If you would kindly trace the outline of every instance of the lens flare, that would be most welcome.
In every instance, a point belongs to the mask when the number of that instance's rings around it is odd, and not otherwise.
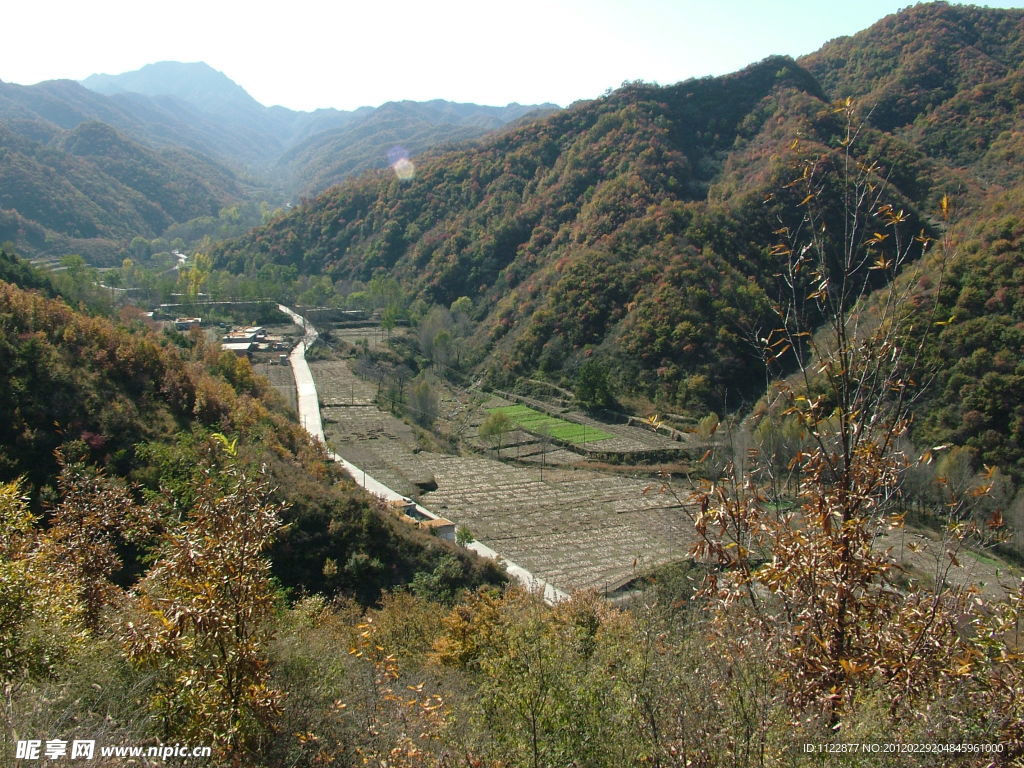
[[[389,164],[399,179],[403,181],[411,180],[415,174],[415,166],[409,158],[409,154],[407,150],[399,145],[387,151]]]
[[[415,168],[413,163],[407,158],[402,158],[391,166],[399,179],[405,181],[411,180],[415,174]]]

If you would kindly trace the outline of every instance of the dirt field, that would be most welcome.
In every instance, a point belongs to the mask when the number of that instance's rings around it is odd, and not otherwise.
[[[345,360],[312,361],[328,443],[334,450],[398,492],[417,499],[429,509],[468,528],[476,538],[560,589],[568,591],[590,588],[610,594],[654,567],[686,557],[692,537],[692,527],[675,498],[660,492],[658,482],[621,472],[604,473],[577,468],[581,455],[517,429],[503,436],[499,462],[493,442],[481,440],[475,433],[488,408],[510,403],[501,398],[451,393],[440,402],[448,430],[460,429],[464,444],[477,447],[477,454],[455,456],[424,449],[411,427],[373,404],[377,385],[356,378]],[[924,581],[943,562],[942,545],[931,533],[910,530],[891,532],[878,543],[902,558],[907,574]],[[981,556],[961,556],[962,567],[947,575],[950,579],[984,584],[987,592],[1008,574],[1005,565]],[[671,439],[632,427],[599,424],[603,428],[617,433],[624,451],[679,446]],[[906,542],[920,543],[922,551],[915,554]]]
[[[556,467],[558,449],[551,449],[536,466],[516,466],[485,456],[446,455],[419,449],[412,428],[372,404],[376,385],[355,378],[346,361],[316,361],[310,364],[316,380],[329,444],[340,454],[398,492],[417,498],[428,508],[470,529],[474,536],[553,585],[568,591],[585,588],[611,591],[653,567],[683,557],[687,547],[685,518],[669,497],[650,491],[651,481]],[[437,490],[422,491],[433,482]]]
[[[272,365],[267,362],[253,362],[253,368],[254,372],[267,378],[276,391],[282,396],[292,411],[297,411],[295,385],[290,366],[286,365]]]
[[[424,505],[469,528],[480,539],[563,591],[587,588],[610,592],[654,567],[684,557],[687,547],[689,525],[672,498],[658,492],[656,483],[571,469],[511,466],[485,457],[449,457],[422,453],[418,455],[433,472],[439,488],[422,496]]]

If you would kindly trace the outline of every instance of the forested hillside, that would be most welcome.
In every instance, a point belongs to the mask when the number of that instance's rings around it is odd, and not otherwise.
[[[445,552],[425,538],[416,539],[379,516],[351,482],[326,466],[322,453],[290,418],[264,380],[254,376],[248,363],[205,343],[201,335],[157,335],[129,311],[118,326],[104,318],[84,315],[37,291],[55,292],[44,278],[10,255],[0,255],[0,280],[16,280],[35,292],[0,281],[0,413],[0,483],[22,478],[38,509],[53,503],[62,466],[70,462],[102,468],[107,475],[133,484],[136,495],[169,493],[173,503],[184,503],[195,491],[211,453],[213,433],[225,435],[234,445],[232,455],[247,468],[263,466],[290,526],[275,549],[275,573],[283,585],[300,590],[342,591],[372,601],[382,588],[409,581],[419,570],[431,571]],[[342,564],[330,577],[323,572],[327,558]],[[345,563],[370,564],[346,571]]]
[[[838,152],[842,128],[831,107],[833,100],[852,97],[861,123],[853,149],[858,160],[875,164],[876,183],[886,185],[887,201],[914,216],[913,226],[938,235],[938,200],[949,193],[961,217],[951,223],[957,233],[1015,228],[1015,192],[1020,177],[1014,170],[1021,133],[1015,88],[1024,58],[1024,14],[1017,12],[935,4],[913,7],[799,61],[772,58],[731,76],[658,87],[637,83],[534,124],[507,132],[475,149],[423,157],[410,181],[382,172],[348,184],[216,251],[219,266],[250,274],[267,264],[293,265],[301,273],[324,274],[343,285],[389,273],[414,297],[445,305],[466,294],[481,308],[470,354],[494,384],[534,375],[572,386],[583,360],[602,360],[619,395],[644,399],[660,409],[694,413],[741,409],[762,393],[766,378],[754,337],[770,325],[780,263],[771,250],[779,227],[799,218],[801,202],[786,187],[807,157]],[[972,442],[988,459],[1013,466],[1022,459],[1019,441],[996,424],[1008,411],[991,403],[1013,401],[1020,377],[983,354],[969,376],[985,392],[999,395],[979,408],[950,407],[928,416],[931,437]],[[987,338],[973,337],[996,361],[1020,357],[1011,336],[1020,314],[1011,309],[1000,320],[986,311]],[[976,263],[995,258],[992,245],[1014,254],[1013,236],[958,237]],[[1016,295],[1017,287],[1005,269],[985,269],[987,285],[976,290],[982,305],[993,295]],[[945,282],[942,299],[954,315],[956,302],[953,282]],[[960,265],[951,279],[974,281],[975,269]],[[932,350],[936,361],[961,353],[943,346]],[[939,338],[943,345],[965,330],[950,327]],[[821,200],[838,222],[838,203]],[[932,274],[923,283],[936,286],[947,276]],[[965,400],[947,389],[948,402]]]
[[[138,144],[104,123],[86,122],[65,133],[57,133],[46,143],[33,140],[0,126],[0,241],[20,243],[32,252],[64,253],[79,252],[99,263],[113,263],[133,237],[155,238],[173,223],[203,216],[216,215],[220,208],[247,195],[246,186],[233,172],[200,156],[173,149],[157,151]]]
[[[280,205],[301,195],[315,194],[358,171],[388,166],[389,152],[399,145],[407,153],[478,137],[535,110],[529,106],[490,107],[437,101],[423,104],[408,102],[346,112],[330,109],[302,112],[260,105],[239,86],[207,65],[164,62],[122,75],[92,76],[82,84],[61,80],[26,86],[0,83],[0,242],[14,242],[24,253],[57,256],[78,251],[96,264],[119,264],[133,238],[159,239],[174,225],[189,229],[188,222],[216,217],[219,211],[242,203]]]
[[[856,35],[833,41],[800,60],[834,99],[851,96],[869,106],[872,123],[885,130],[906,133],[921,141],[936,127],[945,133],[958,127],[949,118],[960,104],[988,101],[989,115],[982,114],[958,126],[966,138],[965,147],[985,147],[1000,117],[1006,118],[1007,105],[1003,100],[981,98],[1001,89],[1008,80],[1019,76],[1024,50],[1024,13],[1019,9],[998,10],[941,3],[918,4],[888,17]]]
[[[446,305],[466,294],[487,310],[476,337],[476,355],[495,379],[538,373],[569,379],[584,356],[607,357],[618,385],[676,408],[719,408],[755,397],[764,382],[757,354],[744,343],[751,329],[767,324],[775,271],[766,246],[786,206],[784,194],[767,207],[763,200],[788,180],[785,150],[798,133],[809,146],[820,146],[839,129],[815,80],[788,59],[770,59],[733,76],[661,88],[637,84],[545,120],[506,133],[478,149],[421,159],[413,180],[403,181],[388,175],[366,176],[217,251],[217,263],[235,271],[256,271],[265,263],[295,265],[303,272],[324,272],[336,280],[370,280],[376,273],[389,273],[426,300]],[[879,155],[882,136],[870,134],[863,153]]]
[[[945,271],[933,264],[921,279],[918,297],[931,297],[937,289],[942,326],[928,355],[936,377],[919,411],[918,433],[922,440],[969,446],[983,464],[1000,467],[1019,478],[1024,474],[1024,417],[1019,406],[1024,400],[1024,339],[1020,332],[1024,308],[1021,298],[1021,235],[1024,218],[1024,188],[1020,160],[1024,152],[1024,113],[1021,109],[1024,79],[1024,11],[1016,9],[1002,11],[935,3],[911,7],[852,37],[835,40],[801,61],[835,97],[855,97],[872,123],[894,134],[932,158],[934,171],[945,183],[914,192],[935,211],[935,191],[953,193],[958,211],[951,229],[958,255]]]

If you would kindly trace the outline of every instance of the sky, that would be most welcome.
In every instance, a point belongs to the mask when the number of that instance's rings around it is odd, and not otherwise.
[[[489,0],[378,0],[356,3],[345,0],[174,0],[54,0],[8,3],[4,10],[4,40],[0,48],[0,80],[27,85],[55,78],[82,79],[93,73],[119,74],[159,61],[205,62],[228,76],[263,104],[306,110],[327,107],[350,109],[404,99],[423,101],[436,98],[489,105],[551,103],[564,106],[581,99],[592,99],[630,79],[669,84],[693,77],[727,74],[772,54],[800,55],[812,52],[831,39],[856,32],[909,4],[890,0],[717,0],[520,0],[514,4]],[[995,1],[975,4],[1019,8],[1024,2]]]

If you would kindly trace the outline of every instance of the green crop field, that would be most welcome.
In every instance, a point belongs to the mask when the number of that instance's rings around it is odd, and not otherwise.
[[[536,433],[547,434],[556,439],[574,444],[584,444],[614,438],[614,435],[593,427],[589,427],[548,415],[523,405],[514,405],[489,409],[489,413],[504,413],[518,426],[530,432]]]

